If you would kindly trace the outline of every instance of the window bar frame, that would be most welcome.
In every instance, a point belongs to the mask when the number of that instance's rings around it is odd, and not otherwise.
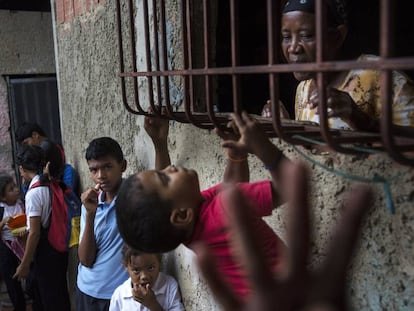
[[[203,0],[203,31],[204,53],[204,69],[207,70],[210,68],[210,39],[209,32],[210,22],[209,24],[210,18],[209,9],[207,0]],[[204,75],[205,83],[206,106],[209,119],[213,126],[217,128],[226,129],[218,121],[216,117],[214,109],[212,100],[211,79],[211,75]]]
[[[123,45],[122,26],[121,11],[120,4],[120,0],[116,0],[115,2],[116,6],[117,25],[118,35],[118,39],[119,67],[120,73],[123,73],[125,68],[124,60]],[[127,99],[125,81],[126,77],[120,76],[121,84],[121,95],[123,103],[124,106],[127,111],[131,113],[136,114],[135,110],[131,109],[127,103]]]
[[[239,55],[238,50],[239,46],[238,11],[238,6],[235,0],[229,0],[230,6],[230,21],[231,43],[231,71],[232,83],[233,105],[233,111],[236,113],[241,113],[240,99],[240,80],[239,75],[235,72],[235,68],[237,68],[239,63]]]
[[[323,139],[330,148],[337,152],[345,154],[356,154],[361,153],[352,148],[343,147],[341,143],[346,143],[347,139],[338,135],[334,137],[332,134],[335,133],[329,126],[328,115],[328,108],[326,95],[325,70],[317,70],[316,74],[317,78],[318,98],[319,125]],[[324,53],[323,46],[324,38],[327,34],[327,15],[326,8],[323,4],[323,0],[316,0],[315,6],[316,26],[316,42],[317,46],[316,53],[316,66],[322,69],[331,66],[335,69],[337,62],[331,62],[331,64],[324,61]],[[355,136],[352,140],[355,144],[359,141],[363,142],[372,141],[376,141],[380,142],[380,135],[365,134],[361,132],[361,136],[357,138]],[[355,64],[358,69],[362,67],[354,60],[347,63],[350,64]],[[345,70],[349,70],[347,66],[345,66]]]
[[[392,93],[392,72],[389,68],[381,71],[380,83],[381,87],[381,107],[382,111],[380,123],[383,144],[388,154],[396,161],[403,164],[414,166],[414,158],[409,158],[405,156],[404,157],[400,151],[404,148],[398,148],[395,142],[395,138],[393,134],[393,113],[392,106],[393,102]],[[381,0],[380,25],[380,55],[382,59],[387,60],[394,55],[393,47],[394,45],[393,35],[395,28],[395,16],[396,10],[395,3],[388,0]]]
[[[203,2],[204,11],[203,15],[204,21],[203,27],[204,39],[205,66],[201,69],[193,67],[191,12],[192,0],[182,0],[182,23],[183,69],[176,70],[168,68],[165,22],[165,13],[162,21],[163,33],[162,37],[164,58],[165,63],[163,70],[157,69],[153,72],[150,65],[147,72],[137,72],[135,31],[133,21],[132,0],[128,0],[126,14],[122,15],[120,0],[116,0],[116,6],[118,36],[122,100],[127,111],[134,114],[149,115],[157,114],[157,110],[152,113],[143,110],[139,102],[138,77],[147,77],[150,81],[155,77],[168,80],[169,76],[177,75],[183,77],[185,117],[177,113],[163,114],[159,116],[187,123],[191,122],[197,127],[210,129],[218,124],[222,124],[227,119],[216,114],[211,103],[211,93],[210,75],[232,75],[233,104],[235,112],[240,112],[239,96],[240,86],[239,81],[240,75],[247,74],[264,73],[269,75],[269,84],[271,91],[272,107],[274,111],[272,119],[272,129],[278,137],[290,143],[297,144],[307,144],[293,136],[298,133],[309,137],[321,136],[330,148],[341,153],[360,153],[351,148],[346,148],[341,144],[354,144],[360,142],[382,142],[373,148],[385,151],[397,162],[410,165],[414,165],[414,159],[403,156],[401,152],[413,150],[411,129],[394,129],[392,125],[391,84],[393,70],[404,70],[414,68],[414,60],[413,56],[392,58],[391,53],[391,20],[395,12],[389,9],[391,0],[381,0],[381,15],[380,60],[376,62],[360,61],[323,61],[323,44],[325,16],[322,0],[316,0],[316,28],[317,58],[315,63],[299,64],[277,64],[277,51],[275,47],[276,35],[268,20],[273,18],[275,11],[269,9],[272,5],[271,0],[267,0],[268,38],[268,65],[239,66],[238,52],[237,5],[234,0],[230,0],[231,22],[231,51],[232,63],[230,67],[210,68],[208,28],[210,19],[207,8],[207,0]],[[330,129],[328,125],[326,97],[324,83],[325,72],[350,70],[352,69],[372,69],[381,71],[381,93],[382,100],[381,129],[380,133],[370,133],[358,132],[354,135],[337,130]],[[320,122],[319,126],[298,125],[280,120],[278,101],[278,75],[283,72],[293,72],[297,70],[316,72],[318,89],[320,93],[319,109],[320,113]],[[194,88],[193,77],[198,75],[205,76],[207,108],[207,113],[194,113]],[[129,26],[133,72],[125,72],[124,39],[122,29]],[[126,79],[133,77],[134,99],[137,111],[128,103]],[[399,139],[406,139],[410,144],[402,145]],[[149,33],[146,39],[146,44],[150,46]],[[122,16],[130,19],[123,24]],[[163,6],[165,11],[165,0],[160,0]],[[172,108],[168,101],[167,108]],[[259,124],[266,126],[266,121]],[[269,136],[274,133],[266,132]],[[167,93],[170,100],[168,87]],[[153,92],[153,88],[148,88]]]
[[[304,134],[304,127],[301,125],[283,124],[280,114],[280,107],[279,103],[280,99],[279,76],[280,71],[276,70],[275,72],[268,72],[269,82],[269,87],[271,103],[272,118],[271,127],[275,133],[272,133],[265,122],[262,126],[268,136],[273,137],[283,140],[291,144],[301,144],[302,142],[295,139],[293,137],[295,133],[300,130],[300,134]],[[273,31],[276,29],[280,29],[281,25],[281,13],[284,2],[275,5],[274,1],[270,0],[266,0],[267,18],[267,24],[268,56],[268,66],[272,67],[276,65],[280,65],[280,49],[278,49],[275,43],[280,41],[280,31]],[[318,130],[310,133],[311,136],[320,135]],[[275,16],[279,16],[279,18],[275,18]],[[306,136],[310,135],[307,132]]]
[[[128,4],[129,20],[130,20],[129,25],[129,33],[131,46],[132,66],[134,72],[137,72],[136,57],[136,46],[135,33],[133,21],[134,14],[133,13],[133,0],[128,0]],[[133,77],[133,91],[134,102],[136,107],[138,111],[143,112],[144,112],[140,104],[139,98],[138,81],[138,77]]]
[[[116,12],[117,20],[118,38],[119,64],[120,74],[119,76],[121,80],[121,95],[125,109],[129,112],[133,114],[142,114],[143,112],[138,111],[132,108],[128,102],[127,96],[126,83],[127,75],[122,75],[125,71],[125,62],[123,45],[124,43],[122,31],[121,5],[120,0],[116,0]],[[131,22],[130,18],[127,22]]]
[[[166,27],[165,0],[157,0],[160,1],[160,9],[161,39],[163,62],[162,60],[163,67],[162,72],[168,72],[168,55],[167,48]],[[170,99],[170,92],[169,87],[170,89],[169,77],[168,73],[167,75],[163,75],[164,85],[164,94],[165,98],[164,98],[168,115],[172,117],[172,109]]]
[[[149,15],[149,11],[148,0],[143,0],[143,9],[144,21],[143,19],[144,27],[145,52],[145,57],[146,67],[147,71],[152,72],[152,62],[150,48],[151,45],[150,40],[150,32]],[[153,92],[153,77],[149,76],[146,76],[148,84],[148,90],[149,104],[154,114],[159,114],[159,110],[155,104]],[[157,49],[156,54],[155,59],[157,59]]]
[[[150,105],[153,110],[155,114],[159,116],[161,113],[162,102],[161,85],[161,77],[156,75],[155,80],[155,84],[156,92],[159,104],[155,105],[154,100],[153,102],[154,96],[153,81],[154,77],[148,77],[148,88],[150,99]],[[154,23],[153,24],[153,41],[155,54],[154,61],[155,71],[160,71],[160,60],[159,54],[160,49],[158,39],[158,19],[157,4],[156,0],[152,0],[152,11]],[[144,13],[146,17],[144,22],[146,26],[144,31],[146,38],[150,39],[150,35],[149,31],[150,27],[148,10],[149,12],[148,4],[148,0],[144,0],[144,3],[147,2],[146,8]],[[153,64],[151,60],[151,63],[148,67],[148,59],[151,59],[150,42],[149,40],[146,45],[147,71],[151,72]]]
[[[278,63],[279,57],[279,53],[275,43],[279,41],[280,37],[280,32],[274,30],[280,24],[280,18],[274,18],[274,15],[281,16],[281,5],[275,5],[274,0],[266,0],[267,18],[267,29],[268,51],[268,62],[269,66],[273,66],[274,64]],[[274,73],[268,73],[269,81],[269,86],[271,105],[272,121],[272,125],[277,135],[280,139],[288,141],[288,137],[284,134],[280,114],[280,107],[279,102],[280,98],[279,83],[279,75]]]
[[[185,20],[186,24],[186,29],[187,37],[186,35],[187,43],[187,52],[188,68],[182,73],[189,77],[189,105],[185,105],[185,114],[187,118],[187,121],[196,126],[203,129],[212,129],[208,124],[204,124],[197,119],[194,114],[195,97],[194,94],[194,75],[198,74],[194,71],[199,71],[193,67],[193,57],[192,48],[193,46],[192,41],[191,20],[192,22],[191,15],[191,0],[186,0],[186,16]],[[199,69],[203,71],[205,69]],[[198,75],[202,75],[201,73]]]

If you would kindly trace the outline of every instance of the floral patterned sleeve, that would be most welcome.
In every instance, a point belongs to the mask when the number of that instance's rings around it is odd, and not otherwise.
[[[407,77],[404,73],[394,71],[393,74],[393,88],[394,92],[393,111],[393,123],[397,125],[404,126],[414,126],[414,82]]]

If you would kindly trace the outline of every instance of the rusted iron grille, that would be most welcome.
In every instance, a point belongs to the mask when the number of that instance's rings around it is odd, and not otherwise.
[[[266,0],[267,40],[267,64],[263,65],[240,66],[238,48],[239,36],[237,14],[238,0],[216,0],[229,1],[230,13],[230,30],[230,40],[231,66],[223,67],[216,67],[211,60],[210,13],[210,0],[191,1],[143,0],[135,2],[131,0],[116,0],[117,18],[122,96],[126,109],[134,114],[162,117],[194,125],[201,128],[210,129],[215,127],[224,128],[229,118],[228,113],[217,113],[213,102],[214,92],[214,78],[223,75],[231,77],[231,87],[233,111],[241,112],[239,78],[243,75],[266,74],[268,78],[272,112],[272,119],[258,118],[260,124],[270,137],[278,137],[291,144],[300,145],[307,145],[315,141],[323,142],[337,152],[354,154],[361,152],[361,148],[354,148],[353,145],[369,145],[371,150],[385,151],[397,162],[413,166],[414,159],[407,155],[407,151],[414,151],[414,129],[409,127],[397,133],[392,129],[391,88],[391,70],[414,69],[414,57],[393,58],[391,40],[393,32],[394,2],[390,0],[379,0],[380,10],[380,62],[347,61],[329,62],[324,60],[322,49],[325,35],[325,14],[322,0],[316,0],[316,19],[317,54],[315,63],[287,64],[279,62],[280,38],[279,39],[281,1]],[[324,74],[331,71],[344,71],[352,69],[374,69],[381,70],[381,84],[382,106],[381,131],[377,134],[329,129],[327,115],[327,106],[325,99]],[[319,105],[320,125],[280,119],[279,105],[274,104],[279,101],[279,74],[294,71],[312,71],[317,73],[317,83],[320,101]],[[178,3],[179,24],[173,24],[180,35],[180,43],[174,47],[174,53],[181,56],[181,61],[172,64],[167,37],[167,18],[166,13],[169,7]],[[194,38],[202,38],[202,66],[196,66],[196,54],[194,50]],[[193,14],[195,8],[201,12],[202,20],[196,28]],[[203,103],[201,108],[196,99],[195,93],[202,85]],[[181,97],[172,99],[171,94],[172,85],[179,90]],[[143,60],[144,68],[137,69],[137,51]],[[143,33],[137,31],[136,20],[140,20],[143,26]],[[159,110],[159,106],[165,107],[164,111]]]

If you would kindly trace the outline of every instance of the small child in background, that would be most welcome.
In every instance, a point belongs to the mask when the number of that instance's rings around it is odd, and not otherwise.
[[[24,249],[16,236],[13,235],[8,225],[9,221],[16,215],[24,213],[24,205],[20,198],[20,192],[18,187],[11,176],[5,173],[0,173],[0,228],[1,232],[0,247],[0,273],[5,282],[9,296],[15,311],[22,311],[26,310],[26,306],[23,288],[19,280],[12,278],[17,268],[24,253]]]
[[[115,290],[112,296],[109,309],[111,311],[116,311],[120,310],[127,311],[139,310],[144,311],[148,310],[153,311],[180,311],[184,310],[179,289],[178,284],[174,278],[161,272],[160,273],[161,254],[153,254],[140,252],[125,244],[122,251],[123,263],[130,277],[121,285]]]

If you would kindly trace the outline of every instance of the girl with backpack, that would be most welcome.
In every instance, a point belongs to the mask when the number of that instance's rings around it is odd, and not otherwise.
[[[57,159],[54,155],[60,155],[57,146],[50,142],[47,142],[43,149],[38,146],[23,145],[17,156],[16,163],[18,167],[22,178],[28,185],[28,191],[25,198],[28,234],[25,251],[21,263],[17,268],[14,277],[21,279],[26,279],[31,271],[31,282],[33,294],[33,310],[51,311],[59,310],[66,311],[70,311],[69,295],[67,289],[67,281],[66,274],[68,259],[67,252],[60,252],[54,249],[50,244],[48,240],[48,229],[50,224],[51,214],[51,193],[47,183],[56,176],[60,176],[63,168],[63,162]],[[33,188],[31,187],[39,182],[41,186]],[[43,171],[47,166],[48,174],[43,174]]]

